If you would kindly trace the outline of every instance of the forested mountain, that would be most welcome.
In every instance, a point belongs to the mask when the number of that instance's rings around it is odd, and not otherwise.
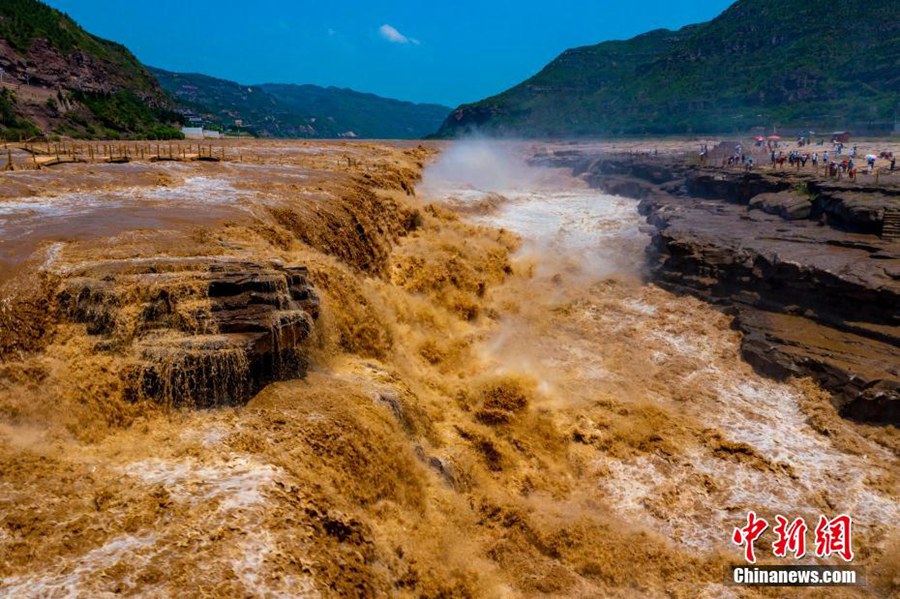
[[[164,88],[174,96],[182,110],[195,113],[205,122],[227,129],[241,129],[259,136],[293,138],[420,138],[434,131],[450,111],[448,107],[429,104],[414,104],[345,89],[307,85],[278,84],[244,85],[203,75],[174,73],[158,69],[151,69]]]
[[[656,30],[626,41],[612,41],[565,51],[535,76],[499,95],[458,108],[445,121],[438,134],[448,138],[471,130],[527,136],[583,136],[730,132],[770,126],[821,128],[856,127],[890,130],[900,105],[900,2],[849,3],[820,0],[789,2],[782,0],[739,0],[715,20],[676,31]]]

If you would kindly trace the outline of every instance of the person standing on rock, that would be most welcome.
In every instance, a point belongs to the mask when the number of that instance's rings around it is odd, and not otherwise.
[[[890,164],[890,172],[894,172],[895,171],[896,157],[892,157]]]

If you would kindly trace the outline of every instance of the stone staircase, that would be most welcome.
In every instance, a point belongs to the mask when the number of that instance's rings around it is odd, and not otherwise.
[[[893,241],[900,241],[900,209],[893,208],[891,209],[886,209],[884,215],[883,220],[882,239]]]

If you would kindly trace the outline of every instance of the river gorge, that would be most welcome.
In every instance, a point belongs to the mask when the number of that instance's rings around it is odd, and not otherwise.
[[[771,595],[725,584],[725,568],[743,559],[730,537],[751,510],[767,518],[852,514],[856,562],[867,570],[868,585],[835,596],[887,596],[897,591],[900,548],[895,386],[851,384],[847,359],[826,378],[772,353],[774,327],[751,326],[760,319],[794,319],[866,339],[865,372],[897,370],[894,288],[886,282],[867,307],[860,294],[855,328],[833,326],[841,314],[782,295],[789,309],[773,310],[778,294],[753,283],[753,272],[717,279],[711,244],[678,255],[677,218],[706,200],[709,214],[745,216],[695,176],[686,184],[681,158],[659,178],[589,147],[474,141],[448,143],[304,142],[221,142],[231,158],[220,162],[81,164],[0,174],[0,589],[9,596],[210,595],[271,596],[611,596],[738,597]],[[866,238],[874,252],[893,258],[896,246]],[[758,295],[743,301],[718,301],[740,294],[739,282]],[[762,563],[780,563],[759,545]],[[759,226],[784,227],[776,215]],[[837,563],[808,556],[802,563]]]

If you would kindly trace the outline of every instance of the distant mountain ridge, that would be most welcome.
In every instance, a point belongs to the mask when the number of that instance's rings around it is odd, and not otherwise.
[[[56,134],[78,138],[168,138],[181,136],[180,128],[190,113],[199,114],[207,123],[224,129],[235,128],[261,136],[288,138],[419,138],[435,131],[451,108],[432,104],[414,104],[345,89],[300,85],[271,84],[248,86],[198,74],[179,74],[145,67],[123,46],[88,33],[65,14],[37,0],[0,0],[0,139],[17,139]]]
[[[846,3],[818,0],[787,2],[780,0],[739,0],[714,20],[675,31],[656,30],[625,41],[612,41],[565,51],[535,76],[496,96],[457,108],[444,122],[437,136],[452,137],[472,131],[533,137],[585,136],[738,132],[755,127],[844,127],[861,123],[890,130],[900,108],[900,2]]]
[[[116,137],[123,135],[158,137],[177,135],[178,131],[172,127],[177,117],[171,110],[169,98],[144,66],[122,45],[99,38],[85,31],[67,15],[36,0],[1,0],[0,5],[0,66],[3,70],[3,84],[0,88],[0,137],[26,137],[46,132],[82,137]]]
[[[206,122],[224,128],[238,128],[264,137],[297,138],[331,138],[342,137],[408,139],[420,138],[434,131],[450,111],[449,107],[431,104],[415,104],[346,89],[311,85],[277,84],[243,85],[235,82],[197,74],[175,73],[151,67],[151,72],[184,112],[194,112]]]

